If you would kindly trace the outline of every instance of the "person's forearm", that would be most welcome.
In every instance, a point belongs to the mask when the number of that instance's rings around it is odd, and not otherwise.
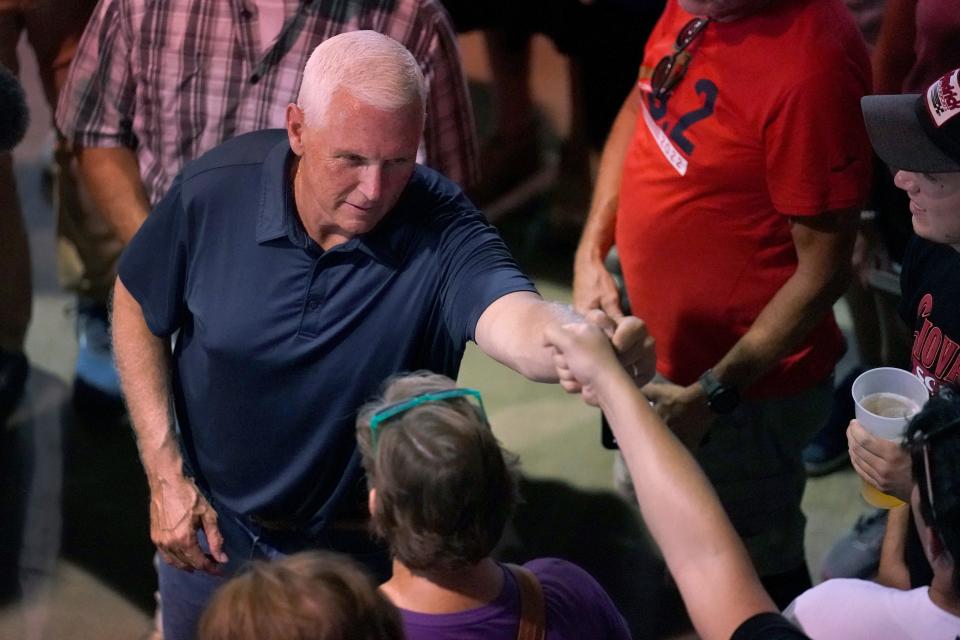
[[[112,328],[116,363],[144,468],[152,488],[165,477],[182,476],[182,459],[173,426],[173,417],[170,390],[170,352],[167,340],[153,335],[147,326],[140,306],[118,278],[114,289]]]
[[[760,584],[746,551],[721,506],[709,482],[689,452],[667,428],[650,407],[646,399],[622,370],[612,367],[605,371],[605,379],[595,384],[600,405],[610,424],[631,474],[641,512],[648,528],[660,548],[681,592],[696,628],[703,638],[728,638],[743,621],[756,613],[777,610]]]
[[[427,79],[429,85],[426,124],[424,131],[424,142],[427,164],[466,189],[473,187],[479,182],[479,152],[474,115],[467,83],[461,65],[456,31],[447,16],[439,16],[435,32],[430,44],[426,65],[430,69]]]
[[[149,203],[140,177],[138,164],[134,151],[125,147],[93,148],[78,149],[78,162],[82,178],[98,210],[111,225],[123,243],[127,244],[145,220],[149,211]]]
[[[221,575],[221,565],[229,559],[223,548],[223,538],[217,525],[217,514],[192,480],[184,474],[183,461],[175,431],[170,387],[171,361],[168,339],[154,336],[147,326],[140,306],[118,277],[114,292],[113,311],[114,352],[138,447],[150,490],[150,536],[164,561],[177,568],[190,571],[199,570],[216,575]],[[199,547],[196,531],[203,528],[209,547],[209,553]]]
[[[907,591],[911,587],[909,570],[905,562],[906,541],[910,524],[910,505],[906,504],[900,507],[889,510],[887,520],[886,528],[881,549],[880,560],[876,578],[876,582],[882,585]]]
[[[544,344],[544,328],[551,323],[563,324],[585,320],[567,305],[544,301],[540,296],[530,292],[515,292],[507,295],[491,304],[478,321],[476,332],[476,341],[482,352],[531,380],[542,382],[557,382],[557,375],[552,350]]]
[[[916,12],[917,0],[887,0],[884,10],[884,14],[873,57],[874,94],[900,94],[903,90],[903,84],[916,59],[914,45],[916,33]]]
[[[833,223],[839,226],[826,240],[828,247],[797,247],[799,260],[797,269],[767,304],[747,332],[713,368],[714,375],[725,383],[745,389],[768,371],[782,358],[798,346],[813,328],[817,326],[848,287],[851,275],[850,258],[855,237],[856,216],[837,213]]]
[[[713,368],[715,376],[726,383],[744,389],[759,378],[792,349],[818,324],[843,292],[845,279],[840,277],[824,282],[797,272],[790,278],[765,307],[748,331]]]
[[[615,240],[615,231],[623,165],[628,152],[636,124],[640,94],[636,85],[625,101],[614,123],[603,150],[589,213],[574,257],[573,306],[584,314],[592,309],[601,309],[612,318],[622,317],[620,293],[615,282],[604,266],[604,261]]]
[[[639,89],[635,86],[625,101],[614,122],[602,153],[589,213],[577,251],[576,259],[602,262],[614,241],[616,214],[621,183],[622,167],[635,129],[638,112]]]

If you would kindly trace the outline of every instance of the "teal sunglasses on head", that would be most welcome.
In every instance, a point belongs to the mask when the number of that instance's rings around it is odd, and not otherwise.
[[[456,388],[443,391],[426,393],[412,397],[402,402],[391,405],[379,411],[373,415],[370,421],[372,448],[376,449],[378,434],[378,430],[383,423],[409,410],[426,403],[447,400],[461,397],[475,400],[479,409],[482,418],[486,421],[486,416],[480,392],[474,389],[466,388]]]

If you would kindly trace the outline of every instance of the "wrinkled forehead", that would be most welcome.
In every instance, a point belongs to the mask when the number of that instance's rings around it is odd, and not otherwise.
[[[351,96],[344,96],[342,100],[334,100],[316,124],[308,124],[306,134],[311,141],[307,152],[325,155],[330,153],[355,155],[370,159],[415,158],[422,138],[423,126],[422,109],[418,102],[399,108],[379,108]]]
[[[354,116],[368,118],[373,114],[398,122],[403,122],[405,128],[418,121],[422,124],[425,119],[425,105],[418,94],[412,93],[406,102],[395,100],[383,100],[380,96],[374,95],[354,87],[340,85],[332,92],[323,118],[326,124],[341,122]]]

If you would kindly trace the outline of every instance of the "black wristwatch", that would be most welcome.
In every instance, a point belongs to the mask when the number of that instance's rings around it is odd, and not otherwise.
[[[740,395],[738,389],[732,385],[722,383],[714,376],[711,369],[703,373],[699,379],[700,384],[706,393],[708,406],[714,412],[722,415],[731,413],[740,404]]]

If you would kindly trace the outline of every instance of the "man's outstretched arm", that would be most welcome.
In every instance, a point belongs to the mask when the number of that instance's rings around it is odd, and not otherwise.
[[[491,303],[480,317],[476,329],[476,343],[484,353],[528,378],[539,382],[557,382],[552,350],[546,346],[544,337],[547,327],[575,323],[589,323],[599,327],[615,349],[622,365],[629,371],[637,384],[642,385],[652,379],[654,368],[653,340],[649,336],[642,321],[631,316],[612,319],[600,310],[593,310],[583,317],[566,305],[544,301],[537,293],[522,291],[508,294]]]
[[[217,514],[183,471],[183,462],[175,433],[170,388],[171,371],[169,341],[151,334],[141,308],[118,277],[115,287],[113,303],[113,338],[116,363],[150,490],[151,538],[165,561],[175,567],[191,571],[197,569],[213,573],[219,573],[218,564],[228,561],[222,550],[223,539],[217,526]],[[204,554],[197,541],[197,529],[203,526],[213,558]]]

